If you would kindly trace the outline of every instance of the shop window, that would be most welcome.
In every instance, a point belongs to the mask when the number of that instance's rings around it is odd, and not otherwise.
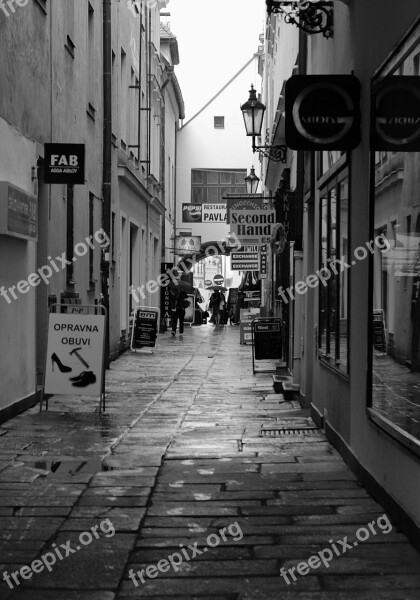
[[[371,345],[369,411],[371,418],[391,435],[420,455],[420,195],[420,152],[390,151],[386,160],[376,161],[373,151],[371,155],[371,170],[374,183],[371,201],[373,218],[371,225],[371,234],[384,240],[382,248],[376,246],[371,265],[371,310],[370,333]],[[397,51],[388,60],[375,76],[372,89],[385,78],[400,75],[420,75],[420,25],[413,29],[412,38],[406,38]]]
[[[346,168],[320,191],[320,253],[319,268],[320,272],[319,297],[319,340],[320,358],[344,373],[348,373],[348,341],[349,337],[348,308],[348,271],[345,265],[349,264],[348,253],[349,244],[348,217],[349,208],[348,175],[348,169]]]

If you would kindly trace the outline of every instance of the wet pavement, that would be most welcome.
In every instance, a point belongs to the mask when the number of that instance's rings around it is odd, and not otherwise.
[[[417,600],[420,596],[420,556],[384,515],[383,509],[368,495],[301,406],[274,393],[270,374],[252,374],[251,347],[240,345],[238,327],[215,328],[210,325],[186,330],[183,339],[162,335],[155,355],[126,353],[113,363],[107,374],[107,408],[100,416],[96,399],[57,397],[50,400],[48,412],[39,413],[36,407],[0,426],[0,598],[29,600],[126,600],[137,598],[196,600]]]

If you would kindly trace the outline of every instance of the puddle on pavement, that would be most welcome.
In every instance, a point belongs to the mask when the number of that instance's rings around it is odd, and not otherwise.
[[[100,459],[92,459],[84,461],[75,459],[64,460],[46,459],[37,459],[32,461],[26,461],[19,463],[23,466],[47,472],[44,476],[50,476],[56,474],[62,475],[65,474],[75,475],[86,474],[94,474],[112,469],[103,464]]]

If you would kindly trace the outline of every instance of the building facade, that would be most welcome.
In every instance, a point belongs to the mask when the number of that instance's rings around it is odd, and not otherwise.
[[[0,415],[2,420],[37,401],[43,382],[45,367],[49,309],[54,304],[66,304],[68,312],[78,312],[77,305],[105,304],[110,314],[106,353],[111,360],[129,345],[133,310],[138,304],[159,307],[161,294],[147,291],[144,297],[134,296],[131,290],[159,277],[162,260],[174,259],[166,252],[164,238],[173,234],[175,184],[173,177],[176,155],[175,142],[179,119],[183,117],[182,95],[173,71],[178,60],[176,38],[171,38],[171,51],[167,52],[165,34],[161,52],[160,10],[166,8],[167,0],[152,3],[141,0],[105,3],[100,0],[34,0],[7,15],[0,12],[0,48],[3,59],[0,68],[0,196],[1,208],[0,243],[0,327],[3,342],[0,359]],[[44,184],[45,143],[83,144],[85,148],[85,179],[81,184]]]
[[[294,75],[354,75],[360,83],[360,142],[353,148],[287,150],[287,162],[283,164],[266,161],[264,167],[266,193],[275,196],[279,220],[288,224],[287,245],[282,255],[272,256],[274,289],[267,308],[286,319],[289,328],[287,362],[295,382],[300,384],[301,401],[311,407],[314,417],[362,480],[417,544],[419,539],[420,511],[416,499],[420,492],[420,432],[418,425],[420,406],[419,382],[418,285],[419,224],[418,205],[419,152],[415,147],[399,149],[397,141],[386,151],[376,145],[374,133],[383,121],[373,119],[372,106],[382,107],[383,89],[393,77],[409,77],[409,83],[418,86],[420,53],[419,39],[420,11],[417,1],[407,1],[399,11],[391,1],[337,0],[327,4],[333,19],[328,33],[307,34],[285,20],[285,11],[291,11],[290,3],[267,2],[267,29],[265,55],[265,81],[266,126],[271,132],[273,143],[286,143],[280,120],[294,118],[285,109],[285,83]],[[406,102],[393,101],[389,124],[408,125],[418,110]],[[398,84],[404,86],[408,80],[399,79]],[[277,117],[273,115],[273,107],[277,107]],[[276,56],[285,58],[277,63]]]

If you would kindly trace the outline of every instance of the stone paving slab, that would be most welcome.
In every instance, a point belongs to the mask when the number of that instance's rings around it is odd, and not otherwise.
[[[280,404],[284,400],[274,393],[270,374],[252,375],[251,348],[239,345],[239,329],[227,327],[219,330],[204,326],[186,330],[183,340],[163,336],[153,357],[128,352],[112,363],[107,375],[107,412],[99,416],[96,403],[87,398],[57,397],[50,400],[50,410],[39,413],[35,407],[0,427],[0,544],[5,570],[19,569],[59,544],[78,543],[79,536],[108,519],[116,533],[111,537],[100,537],[56,565],[51,572],[35,574],[15,591],[0,580],[0,597],[6,600],[123,600],[142,597],[157,600],[410,600],[420,598],[420,556],[393,526],[391,533],[373,535],[335,560],[288,585],[280,575],[280,568],[295,568],[336,540],[357,541],[355,534],[385,512],[366,492],[320,431],[310,435],[260,435],[261,427],[316,427],[297,402]],[[129,576],[130,569],[143,570],[185,550],[190,556],[175,570],[160,572],[136,587]]]

